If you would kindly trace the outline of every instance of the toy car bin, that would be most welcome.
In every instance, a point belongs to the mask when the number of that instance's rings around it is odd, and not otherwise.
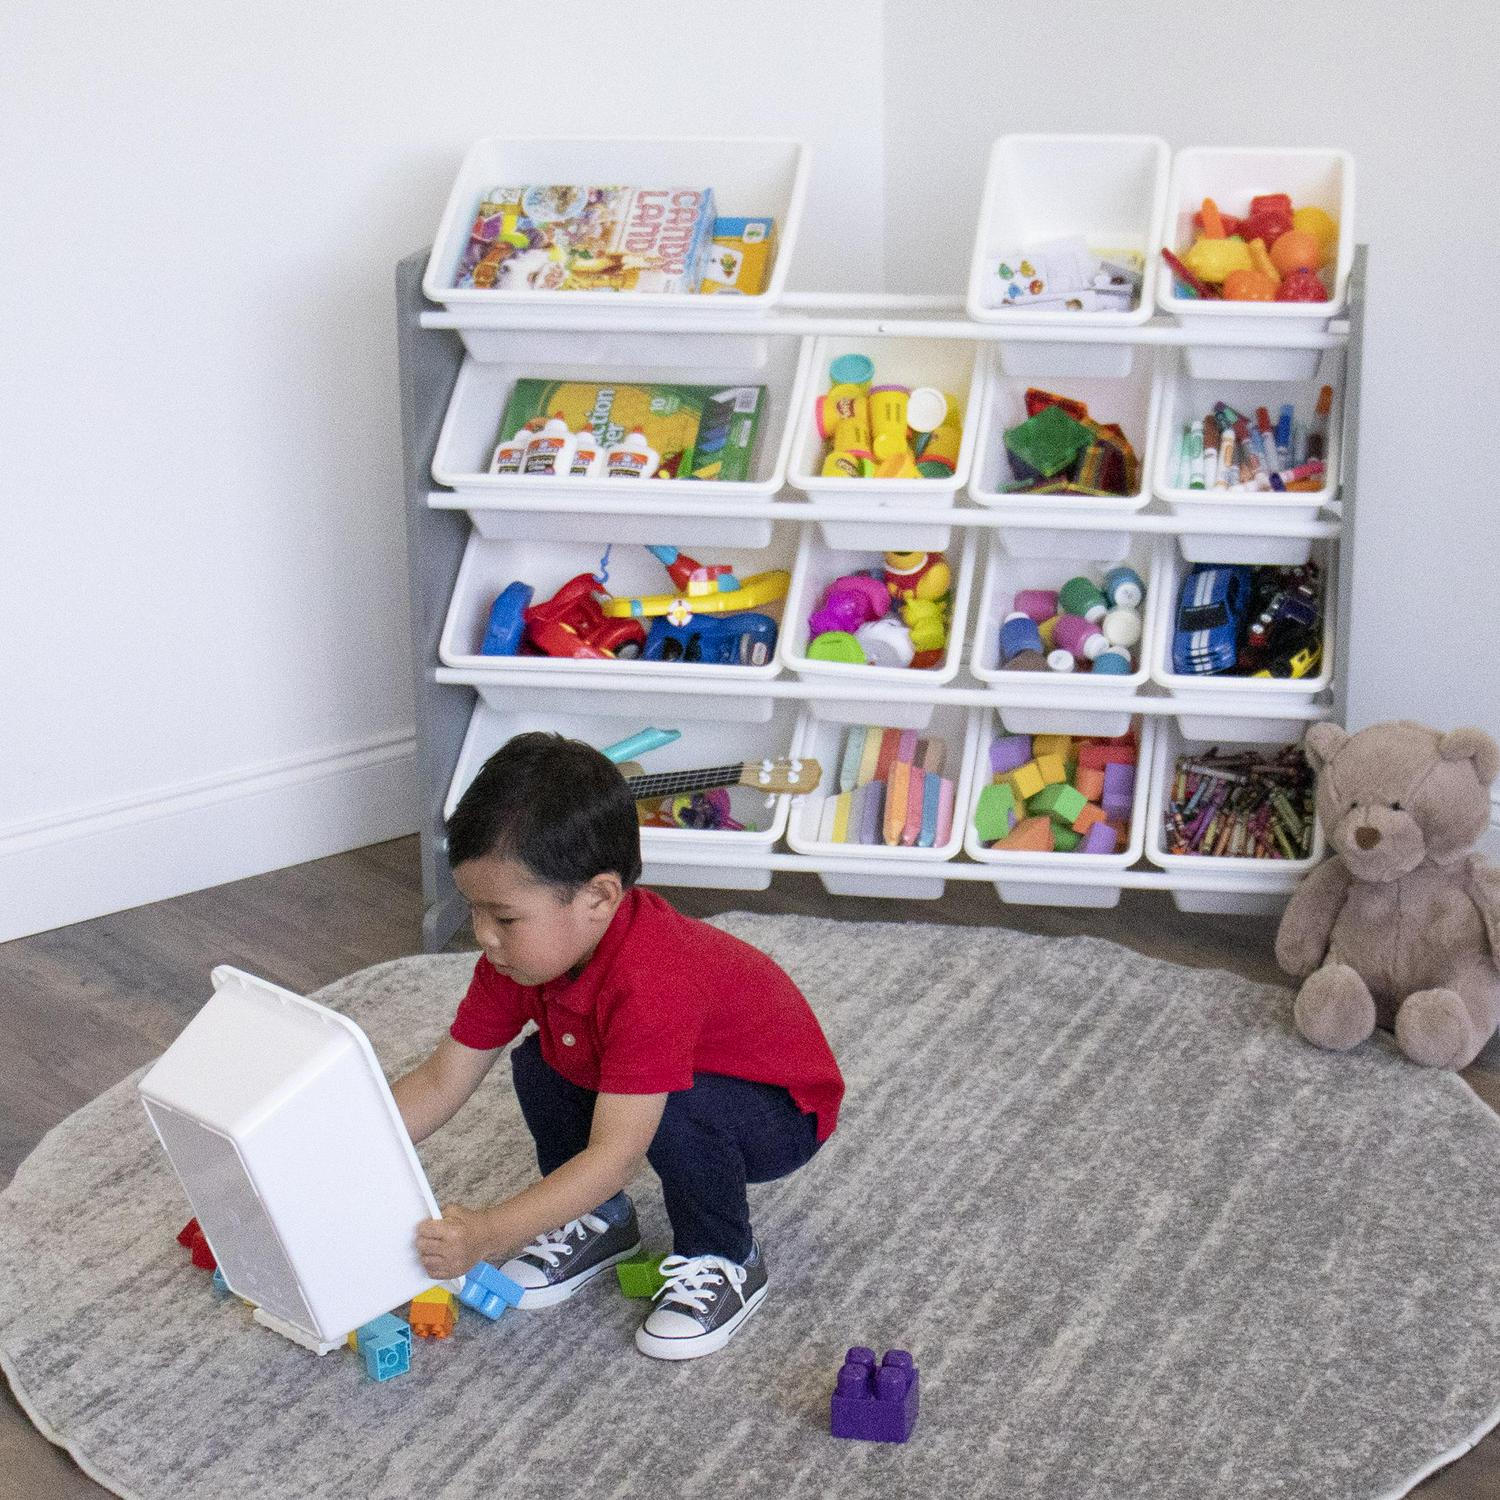
[[[871,587],[872,607],[865,615],[840,621],[842,641],[813,646],[823,630],[810,631],[810,618],[827,608],[828,588],[837,581],[862,573],[883,575],[888,556],[878,551],[834,549],[823,544],[810,529],[804,531],[793,569],[778,652],[781,663],[803,680],[868,689],[867,695],[855,697],[816,696],[810,704],[814,717],[845,723],[881,722],[901,728],[924,728],[930,721],[934,707],[932,689],[953,680],[960,666],[976,561],[976,538],[971,534],[964,539],[961,554],[956,547],[942,556],[951,571],[945,645],[937,664],[924,668],[875,662],[909,659],[911,639],[902,640],[902,610],[892,602],[881,614],[878,587]],[[904,554],[902,567],[919,567],[933,562],[922,554]],[[858,631],[874,632],[867,645],[860,645]]]
[[[573,542],[504,541],[470,534],[438,647],[444,666],[471,672],[481,694],[500,708],[507,705],[520,679],[566,676],[584,682],[608,674],[610,679],[660,687],[660,691],[631,692],[635,709],[652,717],[765,720],[773,702],[767,695],[693,695],[686,680],[716,679],[744,683],[769,680],[780,671],[774,654],[792,562],[792,528],[781,527],[766,550],[700,549],[697,557],[670,546],[654,552],[644,545]],[[633,644],[608,648],[640,653],[629,659],[530,653],[539,639],[525,612],[555,607],[575,632],[633,630]],[[602,692],[549,688],[549,702],[562,711],[598,712]],[[707,572],[727,566],[732,572],[679,588],[674,581],[696,562]],[[573,644],[564,636],[543,638],[564,650]],[[716,587],[722,580],[739,584],[734,590]],[[575,594],[577,611],[563,609]],[[609,579],[598,585],[602,565]]]
[[[1001,528],[1001,544],[1016,557],[1075,556],[1084,544],[1094,556],[1123,556],[1130,542],[1130,532],[1111,528],[1111,522],[1141,510],[1150,500],[1151,447],[1157,431],[1162,377],[1157,351],[1142,351],[1126,378],[1067,378],[1040,383],[1007,376],[992,353],[969,493],[976,504],[1010,513],[1027,524]],[[1098,447],[1090,443],[1088,428],[1062,419],[1070,408],[1042,411],[1026,394],[1033,389],[1086,407],[1086,422],[1121,429],[1134,454],[1135,471],[1125,470],[1125,494],[1040,493],[1006,489],[1027,476],[1085,487],[1095,453],[1109,464],[1129,463],[1127,457],[1111,447],[1112,433],[1097,433]],[[1073,528],[1046,526],[1051,516],[1074,523]],[[1081,543],[1077,526],[1086,522],[1090,532],[1087,544]],[[1107,466],[1101,470],[1107,485],[1115,482]],[[1039,430],[1053,422],[1061,431]]]
[[[525,307],[559,315],[587,300],[589,313],[625,323],[669,312],[690,321],[692,315],[753,314],[773,307],[781,299],[800,228],[809,164],[807,150],[798,142],[780,139],[491,137],[477,141],[464,158],[446,204],[423,281],[425,295],[455,311]],[[457,287],[459,269],[480,205],[498,185],[587,186],[618,184],[641,189],[712,189],[714,214],[723,217],[769,216],[775,220],[774,260],[764,288],[754,295],[642,290],[539,290],[516,277],[514,286],[502,275],[492,287]]]
[[[1028,812],[1038,789],[1074,785],[1081,773],[1065,770],[1060,780],[1050,761],[1066,759],[1050,749],[1014,766],[996,747],[997,740],[1014,741],[991,710],[981,725],[964,836],[965,853],[973,860],[996,868],[995,890],[1005,904],[1107,908],[1118,904],[1123,888],[1113,877],[1140,859],[1145,835],[1147,779],[1157,727],[1152,719],[1143,717],[1136,723],[1136,763],[1122,772],[1106,767],[1109,780],[1092,814],[1067,816],[1074,809],[1062,803],[1052,812]],[[1080,842],[1071,850],[987,846],[986,838],[1000,835],[1007,823],[1014,832],[1024,819],[1048,818],[1057,824],[1059,838],[1069,833]],[[1092,816],[1102,828],[1123,823],[1127,834],[1122,844],[1116,831],[1111,852],[1086,852],[1091,827],[1079,827]],[[1002,774],[1033,777],[1005,798],[1003,787],[996,790],[1009,807],[996,808],[997,793],[985,791]],[[1110,824],[1097,817],[1107,812]]]
[[[706,789],[721,778],[684,775],[689,771],[730,771],[749,765],[748,780],[727,788],[729,812],[743,828],[641,828],[644,884],[763,890],[770,884],[771,871],[755,867],[749,853],[770,849],[785,831],[790,794],[770,794],[754,783],[766,761],[777,785],[794,783],[797,717],[795,705],[781,704],[767,721],[754,724],[727,721],[679,720],[643,710],[639,694],[597,695],[611,712],[566,713],[555,710],[551,695],[515,694],[504,710],[481,702],[472,716],[444,806],[444,817],[451,816],[461,797],[486,760],[514,735],[537,730],[559,733],[605,750],[648,726],[681,729],[680,737],[638,758],[638,774],[676,778],[662,795]],[[684,848],[716,856],[703,864],[673,859]]]
[[[1152,488],[1177,516],[1213,518],[1243,524],[1243,532],[1182,532],[1181,549],[1188,561],[1299,564],[1308,560],[1312,542],[1307,537],[1257,535],[1264,520],[1312,521],[1337,498],[1342,447],[1341,430],[1345,359],[1342,351],[1324,351],[1310,380],[1235,380],[1195,377],[1185,363],[1175,363],[1164,382],[1153,459]],[[1323,422],[1323,471],[1317,488],[1296,491],[1193,489],[1180,461],[1185,431],[1212,412],[1220,402],[1251,421],[1262,407],[1274,422],[1286,404],[1293,406],[1294,428],[1309,429],[1319,422],[1317,407],[1323,385],[1332,388],[1331,408]]]
[[[944,892],[943,865],[955,857],[963,842],[963,809],[968,806],[981,710],[939,706],[924,729],[905,730],[873,720],[869,725],[849,725],[805,715],[801,725],[800,754],[818,760],[824,775],[817,792],[793,804],[786,841],[798,853],[817,856],[824,862],[819,877],[831,894],[934,900]],[[906,865],[903,873],[877,874],[838,871],[839,859]],[[930,864],[932,874],[909,874],[911,864]]]
[[[1177,725],[1168,719],[1161,725],[1151,759],[1149,774],[1150,792],[1146,823],[1145,855],[1152,864],[1169,872],[1195,875],[1200,882],[1192,888],[1174,888],[1171,895],[1178,908],[1185,912],[1268,915],[1281,911],[1303,877],[1324,858],[1325,842],[1321,827],[1315,823],[1310,856],[1304,859],[1247,858],[1166,853],[1165,822],[1173,775],[1180,754],[1208,751],[1214,747],[1209,741],[1185,737]]]
[[[1278,709],[1304,707],[1326,691],[1332,678],[1334,654],[1334,615],[1337,597],[1336,554],[1331,543],[1315,543],[1312,558],[1320,566],[1321,626],[1315,639],[1319,642],[1317,665],[1304,676],[1202,675],[1177,671],[1172,655],[1181,612],[1179,601],[1182,583],[1192,569],[1173,548],[1162,556],[1160,584],[1153,605],[1155,624],[1152,634],[1151,677],[1182,704],[1178,721],[1185,736],[1212,742],[1283,743],[1299,738],[1306,721],[1301,716],[1277,717]],[[1252,718],[1215,712],[1216,706],[1254,704],[1264,712]]]
[[[816,340],[795,420],[788,481],[810,499],[847,507],[851,519],[818,522],[829,547],[940,550],[950,545],[952,526],[939,523],[881,521],[882,504],[950,508],[968,480],[975,443],[975,417],[981,407],[982,365],[974,344],[962,340],[880,337],[861,340],[826,338]],[[874,471],[863,476],[827,472],[829,466],[848,468],[856,464]],[[866,373],[860,389],[845,378],[852,365]],[[886,467],[899,471],[885,477],[879,471]]]
[[[1165,245],[1183,257],[1197,236],[1192,217],[1210,197],[1222,213],[1244,217],[1256,196],[1286,194],[1295,209],[1316,208],[1331,216],[1337,231],[1337,246],[1318,273],[1330,297],[1320,302],[1277,301],[1257,302],[1187,296],[1164,265],[1155,284],[1158,306],[1187,328],[1257,336],[1270,340],[1290,334],[1324,332],[1343,308],[1354,251],[1354,160],[1346,151],[1331,149],[1194,148],[1178,151],[1173,162],[1164,227]],[[1187,366],[1196,378],[1303,381],[1314,376],[1320,350],[1248,345],[1240,346],[1204,345],[1186,348]]]
[[[698,350],[706,362],[693,365],[680,352],[673,364],[633,361],[616,349],[610,362],[557,363],[556,355],[485,362],[466,357],[451,395],[432,463],[433,478],[452,492],[431,492],[428,502],[436,508],[467,510],[476,529],[486,536],[566,541],[601,534],[617,541],[656,542],[666,535],[685,546],[720,545],[765,546],[773,524],[767,519],[712,514],[717,505],[773,499],[784,483],[792,440],[792,414],[802,402],[811,341],[791,339],[752,340],[749,358],[733,358],[742,341],[732,341],[727,357],[723,344],[674,337],[677,350]],[[607,412],[588,400],[586,386],[662,386],[661,400],[705,402],[695,441],[699,446],[723,437],[742,444],[758,386],[764,388],[744,478],[640,478],[487,472],[498,442],[515,434],[501,432],[502,420],[517,382],[526,379],[572,383],[556,399],[567,408],[574,431],[590,423],[620,437],[616,394]],[[694,447],[683,460],[709,474],[717,467]],[[651,508],[656,500],[700,513],[675,515]],[[680,387],[707,389],[708,397],[674,393]]]
[[[971,319],[1029,330],[1052,326],[1073,331],[1138,326],[1152,317],[1158,269],[1156,255],[1167,198],[1169,152],[1166,143],[1155,136],[1018,134],[999,137],[991,151],[971,261],[967,301]],[[1048,301],[1048,246],[1081,238],[1085,250],[1106,263],[1113,251],[1139,256],[1141,281],[1134,305],[1071,309],[1065,301]],[[1017,378],[1124,375],[1130,372],[1134,350],[1130,344],[1059,342],[1001,342],[1003,372]],[[1039,263],[1022,265],[1028,251],[1037,253]]]
[[[1159,586],[1158,543],[1143,537],[1135,539],[1127,553],[1102,561],[1067,558],[1012,558],[997,541],[990,544],[969,659],[973,676],[993,689],[1004,729],[1011,734],[1072,734],[1110,736],[1123,734],[1129,726],[1134,698],[1147,681],[1156,646],[1155,604]],[[1130,671],[1091,671],[1088,656],[1080,652],[1076,671],[1008,669],[1002,662],[1002,628],[1007,617],[1023,605],[1040,612],[1033,600],[1054,595],[1073,579],[1083,578],[1102,585],[1111,568],[1127,565],[1144,585],[1144,597],[1133,605],[1122,604],[1137,621],[1142,635],[1132,643],[1119,647],[1130,654]],[[1128,641],[1131,620],[1111,621],[1110,632]],[[1075,546],[1095,541],[1093,533],[1074,533]],[[1127,589],[1125,599],[1136,599],[1136,592]]]
[[[256,1320],[321,1355],[342,1344],[346,1334],[433,1285],[415,1253],[415,1227],[440,1212],[369,1041],[353,1020],[233,967],[213,969],[214,994],[138,1084],[144,1108],[172,1163],[230,1289],[256,1306]]]

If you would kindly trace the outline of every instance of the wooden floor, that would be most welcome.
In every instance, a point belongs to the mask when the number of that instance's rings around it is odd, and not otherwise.
[[[50,1127],[163,1050],[210,993],[209,968],[227,961],[304,993],[362,967],[420,951],[421,894],[415,839],[403,839],[0,946],[0,994],[7,1020],[0,1056],[0,1186],[9,1181],[19,1163]],[[993,925],[1042,934],[1095,933],[1160,958],[1283,983],[1272,958],[1273,922],[1183,915],[1155,893],[1129,892],[1114,912],[1074,912],[1002,907],[989,887],[956,882],[942,903],[896,903],[828,897],[814,877],[784,875],[765,893],[667,892],[680,908],[700,917],[731,909],[811,913],[877,920],[926,920]],[[7,1500],[74,1500],[106,1494],[35,1432],[5,1387],[0,1393],[0,1497]],[[1426,1500],[1500,1500],[1499,1432],[1418,1488]],[[1491,1106],[1500,1109],[1500,1043],[1464,1075]],[[473,946],[463,935],[454,946]]]

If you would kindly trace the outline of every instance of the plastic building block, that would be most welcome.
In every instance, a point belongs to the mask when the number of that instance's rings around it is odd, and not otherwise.
[[[1047,782],[1034,760],[1015,769],[1009,776],[1018,799],[1025,802],[1042,790]]]
[[[212,1271],[217,1270],[217,1261],[195,1216],[177,1235],[177,1242],[191,1252],[192,1265],[200,1269]]]
[[[185,1248],[191,1248],[193,1240],[202,1233],[198,1221],[195,1216],[179,1231],[176,1237],[177,1243]]]
[[[888,1442],[907,1442],[913,1431],[919,1410],[919,1372],[907,1350],[889,1349],[877,1367],[873,1350],[863,1347],[849,1348],[831,1399],[830,1428],[833,1437]]]
[[[383,1314],[360,1327],[349,1335],[349,1343],[364,1359],[367,1373],[372,1380],[382,1382],[409,1371],[412,1329],[407,1322],[394,1314]]]
[[[1044,814],[1065,825],[1072,826],[1088,804],[1083,795],[1070,785],[1060,783],[1049,785],[1040,793],[1028,800],[1027,810],[1031,815]]]
[[[1034,852],[1051,852],[1054,847],[1053,820],[1046,815],[1022,819],[1009,834],[997,841],[993,848]]]
[[[466,1273],[458,1297],[464,1304],[493,1321],[498,1319],[508,1307],[517,1307],[524,1290],[489,1263],[481,1261]]]
[[[646,1299],[652,1298],[665,1282],[658,1269],[662,1258],[658,1255],[643,1254],[618,1262],[615,1267],[620,1288],[627,1298]]]
[[[1057,754],[1043,754],[1037,753],[1034,763],[1041,775],[1045,785],[1065,783],[1067,779],[1066,767],[1062,756]]]
[[[420,1302],[415,1299],[409,1307],[409,1320],[412,1333],[420,1338],[446,1339],[452,1335],[456,1322],[456,1312],[450,1297],[449,1303]]]
[[[976,831],[980,840],[987,843],[1005,837],[1018,822],[1013,789],[1009,784],[995,783],[985,787],[981,793],[976,812]]]
[[[212,1289],[215,1296],[222,1299],[230,1296],[231,1292],[221,1268],[216,1267],[213,1273],[212,1284]]]
[[[1002,736],[993,742],[990,752],[990,764],[992,772],[999,775],[1011,772],[1032,759],[1032,743],[1028,736]]]
[[[455,1299],[454,1293],[442,1286],[433,1286],[415,1296],[411,1300],[413,1305],[420,1304],[438,1305],[453,1308]]]

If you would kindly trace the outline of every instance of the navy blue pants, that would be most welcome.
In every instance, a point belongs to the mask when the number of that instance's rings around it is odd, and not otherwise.
[[[668,1093],[665,1110],[646,1157],[660,1178],[677,1255],[717,1254],[740,1263],[749,1255],[753,1240],[745,1186],[784,1177],[805,1164],[817,1152],[816,1115],[802,1112],[785,1088],[716,1074],[698,1073],[691,1089]],[[539,1167],[544,1176],[584,1150],[589,1140],[596,1094],[565,1079],[542,1058],[539,1037],[534,1033],[513,1050],[511,1061],[516,1091],[526,1123],[535,1141]]]

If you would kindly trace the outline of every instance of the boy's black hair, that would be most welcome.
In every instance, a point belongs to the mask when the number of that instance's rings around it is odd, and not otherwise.
[[[595,748],[554,733],[532,732],[513,737],[487,760],[446,823],[449,867],[490,854],[515,860],[535,878],[566,890],[568,897],[595,875],[614,871],[628,890],[641,876],[640,836],[635,802],[619,769]]]

